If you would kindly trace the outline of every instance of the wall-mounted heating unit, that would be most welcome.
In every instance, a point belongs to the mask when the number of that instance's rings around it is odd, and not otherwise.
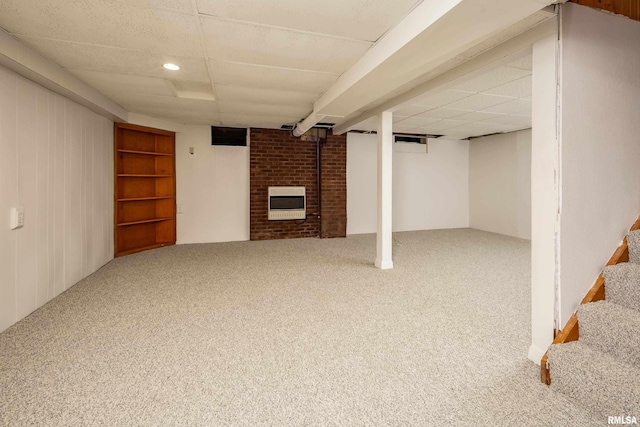
[[[304,185],[297,187],[268,187],[268,220],[283,220],[306,219],[306,195]]]

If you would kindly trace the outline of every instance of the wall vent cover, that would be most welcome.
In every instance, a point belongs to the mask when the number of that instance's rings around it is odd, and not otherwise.
[[[223,146],[247,146],[247,128],[239,128],[221,127],[211,126],[211,140],[212,145]]]

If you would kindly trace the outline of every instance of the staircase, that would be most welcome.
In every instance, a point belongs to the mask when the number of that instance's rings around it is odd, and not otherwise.
[[[616,416],[640,418],[640,229],[629,233],[625,241],[605,268],[601,276],[560,335],[554,341],[543,361],[543,380],[554,389],[568,396],[581,405],[604,417]],[[637,221],[632,229],[638,229]]]

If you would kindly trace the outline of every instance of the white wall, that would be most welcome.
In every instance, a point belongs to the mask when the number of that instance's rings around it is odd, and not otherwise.
[[[176,134],[176,158],[177,202],[183,213],[177,213],[177,244],[249,240],[249,147],[211,146],[211,126],[195,126],[183,125],[183,131]],[[194,147],[195,157],[189,159],[189,147]]]
[[[468,141],[449,141],[429,139],[429,154],[403,152],[394,150],[393,157],[393,231],[402,231],[453,228],[465,228],[469,226],[468,191]],[[377,179],[377,135],[347,133],[347,234],[375,233],[377,225]]]
[[[638,22],[585,7],[569,3],[562,6],[562,182],[560,315],[563,326],[597,277],[600,271],[640,212],[640,108],[640,80],[637,75],[640,68],[640,51],[637,44],[640,39],[640,26]]]
[[[102,266],[113,258],[113,122],[4,68],[0,67],[0,331],[4,330]],[[25,212],[25,226],[15,230],[9,230],[10,208],[23,205]]]
[[[531,239],[531,129],[504,134],[489,136],[471,140],[469,144],[469,209],[470,227],[478,229],[526,239]]]

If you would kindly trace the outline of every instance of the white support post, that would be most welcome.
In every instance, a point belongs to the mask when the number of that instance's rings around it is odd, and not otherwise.
[[[559,285],[559,266],[558,261],[559,247],[560,183],[560,133],[558,127],[559,101],[558,40],[557,36],[551,36],[533,44],[532,153],[532,163],[531,178],[532,185],[531,242],[531,310],[532,314],[531,325],[532,329],[529,359],[539,364],[541,358],[553,340],[555,323],[558,318],[556,307],[556,290]]]
[[[378,195],[377,201],[378,205],[377,226],[377,254],[375,266],[383,270],[393,268],[392,253],[392,166],[393,144],[392,121],[392,112],[388,111],[383,111],[378,116],[378,129],[377,133],[378,137],[378,169],[377,173]]]

